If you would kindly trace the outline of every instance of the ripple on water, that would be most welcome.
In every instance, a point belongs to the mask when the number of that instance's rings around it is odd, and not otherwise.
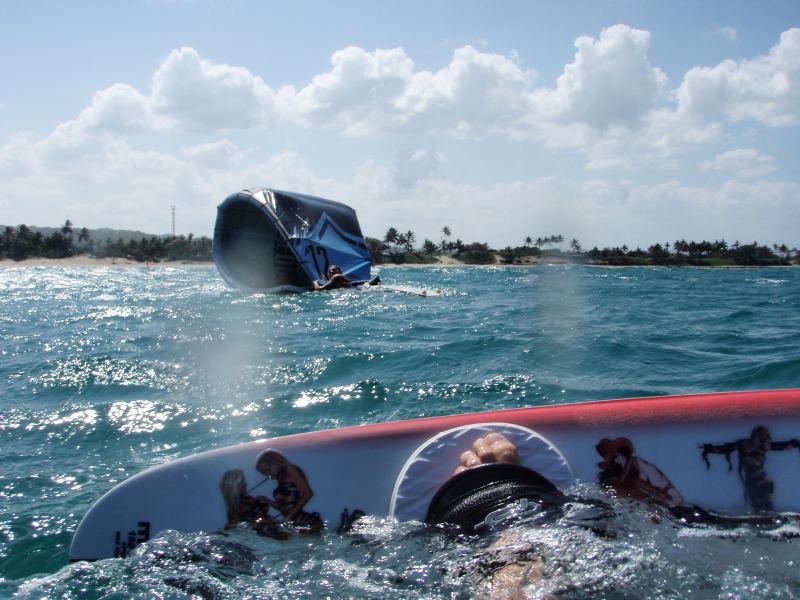
[[[0,489],[0,595],[27,597],[125,597],[133,595],[172,597],[474,597],[481,583],[459,567],[480,557],[481,549],[420,532],[418,526],[367,518],[356,536],[332,535],[281,544],[246,531],[198,534],[172,532],[141,547],[131,558],[66,565],[70,536],[92,502],[121,480],[164,461],[239,442],[318,429],[474,411],[630,396],[799,386],[800,270],[604,269],[553,266],[546,268],[448,269],[380,269],[385,282],[442,289],[442,296],[427,298],[382,292],[274,296],[241,294],[226,287],[213,269],[0,269],[0,439],[5,455]],[[530,583],[530,595],[556,594],[565,597],[791,597],[797,588],[798,528],[780,532],[685,530],[642,509],[615,503],[615,534],[603,537],[563,521],[516,530],[520,542],[534,544],[545,557],[546,578]]]
[[[773,540],[773,533],[750,530],[686,529],[662,514],[658,517],[640,505],[605,497],[601,491],[581,490],[606,506],[599,512],[597,506],[572,502],[561,515],[530,517],[497,534],[480,539],[452,538],[416,524],[366,517],[348,534],[275,541],[245,530],[201,534],[169,532],[137,548],[128,559],[75,564],[54,575],[29,579],[16,589],[22,598],[85,593],[99,596],[117,591],[172,596],[184,594],[206,597],[279,597],[432,598],[472,597],[488,591],[488,574],[499,566],[516,561],[536,561],[541,574],[527,579],[523,590],[528,597],[554,596],[569,598],[599,597],[716,598],[746,590],[748,598],[792,598],[800,579],[792,565],[797,539]],[[761,564],[757,572],[749,572],[741,567],[743,547]],[[776,556],[769,551],[778,543],[783,551]]]

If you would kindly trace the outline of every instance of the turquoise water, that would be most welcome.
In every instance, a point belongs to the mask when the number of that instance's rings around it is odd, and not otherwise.
[[[254,439],[341,426],[482,410],[635,396],[733,390],[800,387],[800,269],[671,269],[546,266],[525,268],[382,269],[384,282],[441,289],[442,297],[424,298],[389,292],[347,292],[278,296],[244,295],[225,286],[213,267],[174,269],[17,268],[0,269],[0,412],[0,435],[4,458],[0,486],[0,596],[45,597],[364,597],[471,597],[477,590],[475,577],[457,571],[477,551],[418,532],[410,525],[371,520],[357,538],[333,534],[281,543],[255,536],[173,532],[140,547],[130,558],[69,565],[66,558],[72,533],[91,503],[120,481],[144,469],[184,455]],[[559,524],[522,531],[548,557],[548,578],[526,590],[532,596],[551,591],[567,597],[796,597],[800,588],[798,531],[790,528],[779,532],[680,530],[638,508],[621,512],[616,536],[600,537],[584,529]]]

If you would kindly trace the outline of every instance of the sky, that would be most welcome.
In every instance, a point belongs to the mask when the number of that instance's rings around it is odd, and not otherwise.
[[[381,238],[390,226],[439,242],[445,224],[456,238],[500,248],[557,233],[584,246],[642,246],[679,239],[800,244],[800,3],[795,0],[736,1],[566,0],[406,0],[402,1],[90,0],[81,1],[0,0],[0,224],[60,227],[68,218],[78,227],[134,229],[157,234],[171,232],[173,205],[177,234],[213,235],[217,206],[231,192],[262,187],[306,193],[345,202],[357,211],[364,235]]]

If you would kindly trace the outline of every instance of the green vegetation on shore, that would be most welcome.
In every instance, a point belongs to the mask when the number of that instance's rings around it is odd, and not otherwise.
[[[771,248],[754,241],[749,244],[741,244],[738,240],[729,246],[724,240],[710,242],[706,241],[698,242],[682,240],[677,240],[673,243],[657,243],[651,246],[645,251],[639,248],[632,250],[624,246],[620,247],[599,249],[595,247],[584,255],[589,262],[612,265],[653,265],[676,266],[787,266],[800,259],[797,248],[790,249],[785,244],[775,245]]]
[[[466,264],[496,264],[495,252],[485,243],[476,242],[465,244],[461,239],[450,240],[452,233],[450,227],[444,226],[441,231],[443,238],[439,244],[425,238],[420,249],[415,249],[414,244],[416,237],[413,231],[402,233],[392,226],[388,229],[382,240],[370,237],[366,238],[368,248],[375,264],[428,264],[440,262],[438,257],[444,255]]]
[[[194,261],[212,261],[212,240],[204,236],[196,239],[191,233],[187,236],[143,236],[139,239],[130,237],[126,239],[119,237],[115,240],[108,238],[103,241],[94,240],[89,229],[81,228],[77,233],[68,219],[62,227],[47,234],[38,229],[22,225],[17,227],[5,226],[0,237],[0,259],[24,260],[28,258],[65,258],[81,255],[88,255],[98,258],[125,258],[141,262],[151,262],[189,260]]]
[[[374,264],[439,264],[443,258],[465,264],[483,265],[494,264],[521,265],[548,262],[621,266],[703,266],[714,267],[737,266],[782,266],[800,263],[800,250],[782,244],[769,247],[755,242],[743,244],[737,241],[729,245],[724,240],[698,242],[682,240],[651,245],[646,250],[624,246],[584,251],[576,238],[569,241],[567,250],[563,250],[564,238],[561,234],[535,238],[527,237],[522,246],[494,249],[481,242],[464,243],[461,239],[451,240],[453,230],[445,225],[441,230],[442,238],[439,244],[426,238],[420,247],[415,247],[416,237],[413,231],[400,232],[394,226],[388,229],[383,239],[365,237]],[[183,261],[212,261],[212,240],[206,236],[196,237],[192,234],[175,236],[159,236],[127,231],[97,230],[116,236],[100,241],[94,239],[91,231],[85,228],[77,230],[68,219],[60,229],[29,227],[25,225],[3,227],[0,233],[0,259],[23,260],[29,258],[64,258],[83,255],[99,258],[124,258],[140,262]]]
[[[494,264],[498,262],[502,264],[535,264],[539,262],[563,262],[581,264],[625,266],[625,265],[694,266],[722,267],[727,266],[786,266],[800,263],[800,251],[782,244],[769,247],[758,243],[742,244],[738,241],[729,245],[724,240],[695,242],[683,240],[653,244],[646,249],[631,249],[626,246],[599,249],[595,247],[585,252],[576,238],[570,239],[568,251],[560,248],[564,241],[563,235],[559,234],[536,238],[526,237],[523,245],[495,250],[484,243],[474,242],[467,245],[459,239],[451,241],[452,229],[445,225],[441,230],[443,237],[439,244],[425,238],[420,250],[414,248],[415,235],[412,230],[402,233],[390,226],[382,240],[366,237],[367,244],[375,264],[438,263],[438,256],[448,256],[466,264]]]

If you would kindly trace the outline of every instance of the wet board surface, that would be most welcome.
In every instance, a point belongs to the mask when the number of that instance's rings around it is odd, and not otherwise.
[[[90,508],[75,534],[70,553],[71,560],[90,560],[126,555],[138,544],[165,530],[206,531],[222,530],[227,521],[227,506],[220,484],[229,472],[240,471],[252,496],[275,497],[276,483],[255,469],[261,453],[271,450],[302,472],[313,495],[302,510],[319,514],[329,532],[339,526],[342,514],[355,512],[420,521],[433,494],[450,477],[461,453],[489,431],[502,432],[517,446],[521,463],[547,477],[563,491],[580,482],[612,482],[619,493],[635,496],[649,495],[664,503],[684,503],[735,515],[752,514],[767,501],[773,510],[800,512],[800,389],[630,399],[494,411],[343,428],[250,442],[194,455],[147,470],[114,487]],[[765,497],[764,478],[770,481],[774,492]],[[280,520],[280,513],[272,508],[272,516]]]

